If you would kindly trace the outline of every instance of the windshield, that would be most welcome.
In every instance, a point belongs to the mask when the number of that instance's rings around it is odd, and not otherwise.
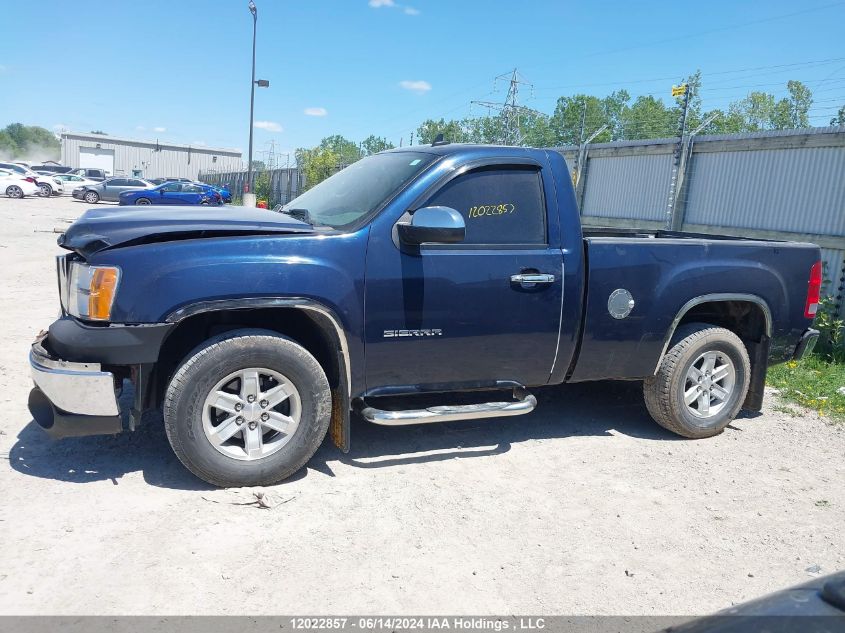
[[[373,155],[358,161],[320,183],[282,207],[281,211],[296,216],[301,215],[312,224],[341,228],[349,226],[375,211],[378,207],[431,163],[435,156],[429,154],[413,152],[398,152]]]

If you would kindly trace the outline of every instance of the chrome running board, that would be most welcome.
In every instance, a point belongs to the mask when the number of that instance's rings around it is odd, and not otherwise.
[[[537,402],[536,397],[522,389],[514,389],[514,397],[519,399],[514,401],[506,402],[492,402],[476,404],[445,406],[434,406],[421,409],[400,410],[396,411],[383,410],[368,406],[361,409],[360,414],[368,421],[375,424],[390,426],[395,426],[464,420],[513,416],[527,414],[535,409]]]

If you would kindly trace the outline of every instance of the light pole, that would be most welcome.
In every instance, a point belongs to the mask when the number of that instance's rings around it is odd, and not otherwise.
[[[250,117],[247,178],[244,188],[244,206],[255,206],[255,200],[254,185],[252,176],[253,154],[253,130],[254,108],[254,100],[255,86],[264,87],[269,87],[269,80],[255,80],[256,32],[257,34],[257,8],[253,0],[249,0],[248,7],[253,19],[252,71],[251,77]]]

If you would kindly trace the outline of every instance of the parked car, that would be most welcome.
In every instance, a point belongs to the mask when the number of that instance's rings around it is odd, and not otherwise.
[[[64,184],[62,180],[53,175],[36,174],[37,178],[36,182],[39,187],[41,197],[61,196],[64,192]]]
[[[105,170],[96,168],[76,168],[69,172],[78,175],[82,176],[88,179],[100,182],[109,177]]]
[[[223,202],[227,203],[231,203],[232,199],[232,195],[230,190],[229,185],[209,185],[206,183],[197,183],[203,185],[212,187],[216,191],[221,195]]]
[[[199,478],[219,486],[267,485],[293,475],[312,457],[327,433],[344,452],[350,450],[350,410],[372,423],[391,426],[528,414],[538,405],[530,388],[569,382],[614,379],[642,381],[646,407],[657,423],[684,438],[705,438],[720,434],[741,409],[761,410],[768,365],[804,357],[820,335],[812,326],[823,278],[818,245],[656,231],[582,228],[569,170],[560,153],[533,148],[438,144],[396,149],[364,158],[313,187],[276,213],[254,209],[187,209],[177,214],[165,209],[88,211],[59,237],[59,246],[72,251],[57,263],[63,315],[33,345],[30,358],[36,385],[28,400],[34,420],[55,437],[117,432],[138,427],[143,411],[163,406],[165,430],[176,456]],[[118,393],[124,381],[134,382],[134,402],[126,402],[128,418],[121,417]]]
[[[0,163],[0,168],[34,179],[40,190],[40,195],[47,197],[54,195],[59,195],[63,190],[63,184],[55,181],[52,176],[46,176],[35,172],[28,167],[18,162],[11,162],[9,163]]]
[[[48,173],[61,174],[70,173],[73,169],[72,167],[55,164],[44,164],[40,165],[36,165],[32,166],[32,169],[37,172],[43,172]]]
[[[34,178],[11,170],[0,168],[0,189],[7,197],[14,198],[22,198],[28,195],[36,195],[40,194],[40,190]]]
[[[94,184],[84,185],[73,190],[72,194],[74,198],[81,199],[91,204],[94,204],[100,201],[119,201],[121,193],[151,188],[152,184],[147,181],[137,178],[115,177],[102,182],[98,182]]]
[[[74,174],[63,173],[61,174],[55,174],[54,177],[55,178],[62,182],[64,189],[64,193],[72,192],[78,189],[87,186],[100,184],[96,182]]]
[[[162,184],[147,190],[137,191],[128,191],[120,194],[119,205],[217,205],[222,204],[222,198],[219,193],[215,191],[213,187],[190,182],[179,182],[173,181]]]
[[[162,184],[166,182],[192,182],[192,180],[188,178],[166,177],[158,177],[160,178],[149,179],[149,182],[154,183],[152,184],[158,185]]]

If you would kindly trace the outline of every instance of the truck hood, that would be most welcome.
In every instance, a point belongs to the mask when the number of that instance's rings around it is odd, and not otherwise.
[[[115,247],[145,243],[233,235],[258,235],[304,233],[314,232],[311,225],[286,215],[269,210],[241,207],[179,207],[147,206],[143,207],[91,209],[87,211],[68,228],[58,239],[58,245],[86,257],[100,251]]]

